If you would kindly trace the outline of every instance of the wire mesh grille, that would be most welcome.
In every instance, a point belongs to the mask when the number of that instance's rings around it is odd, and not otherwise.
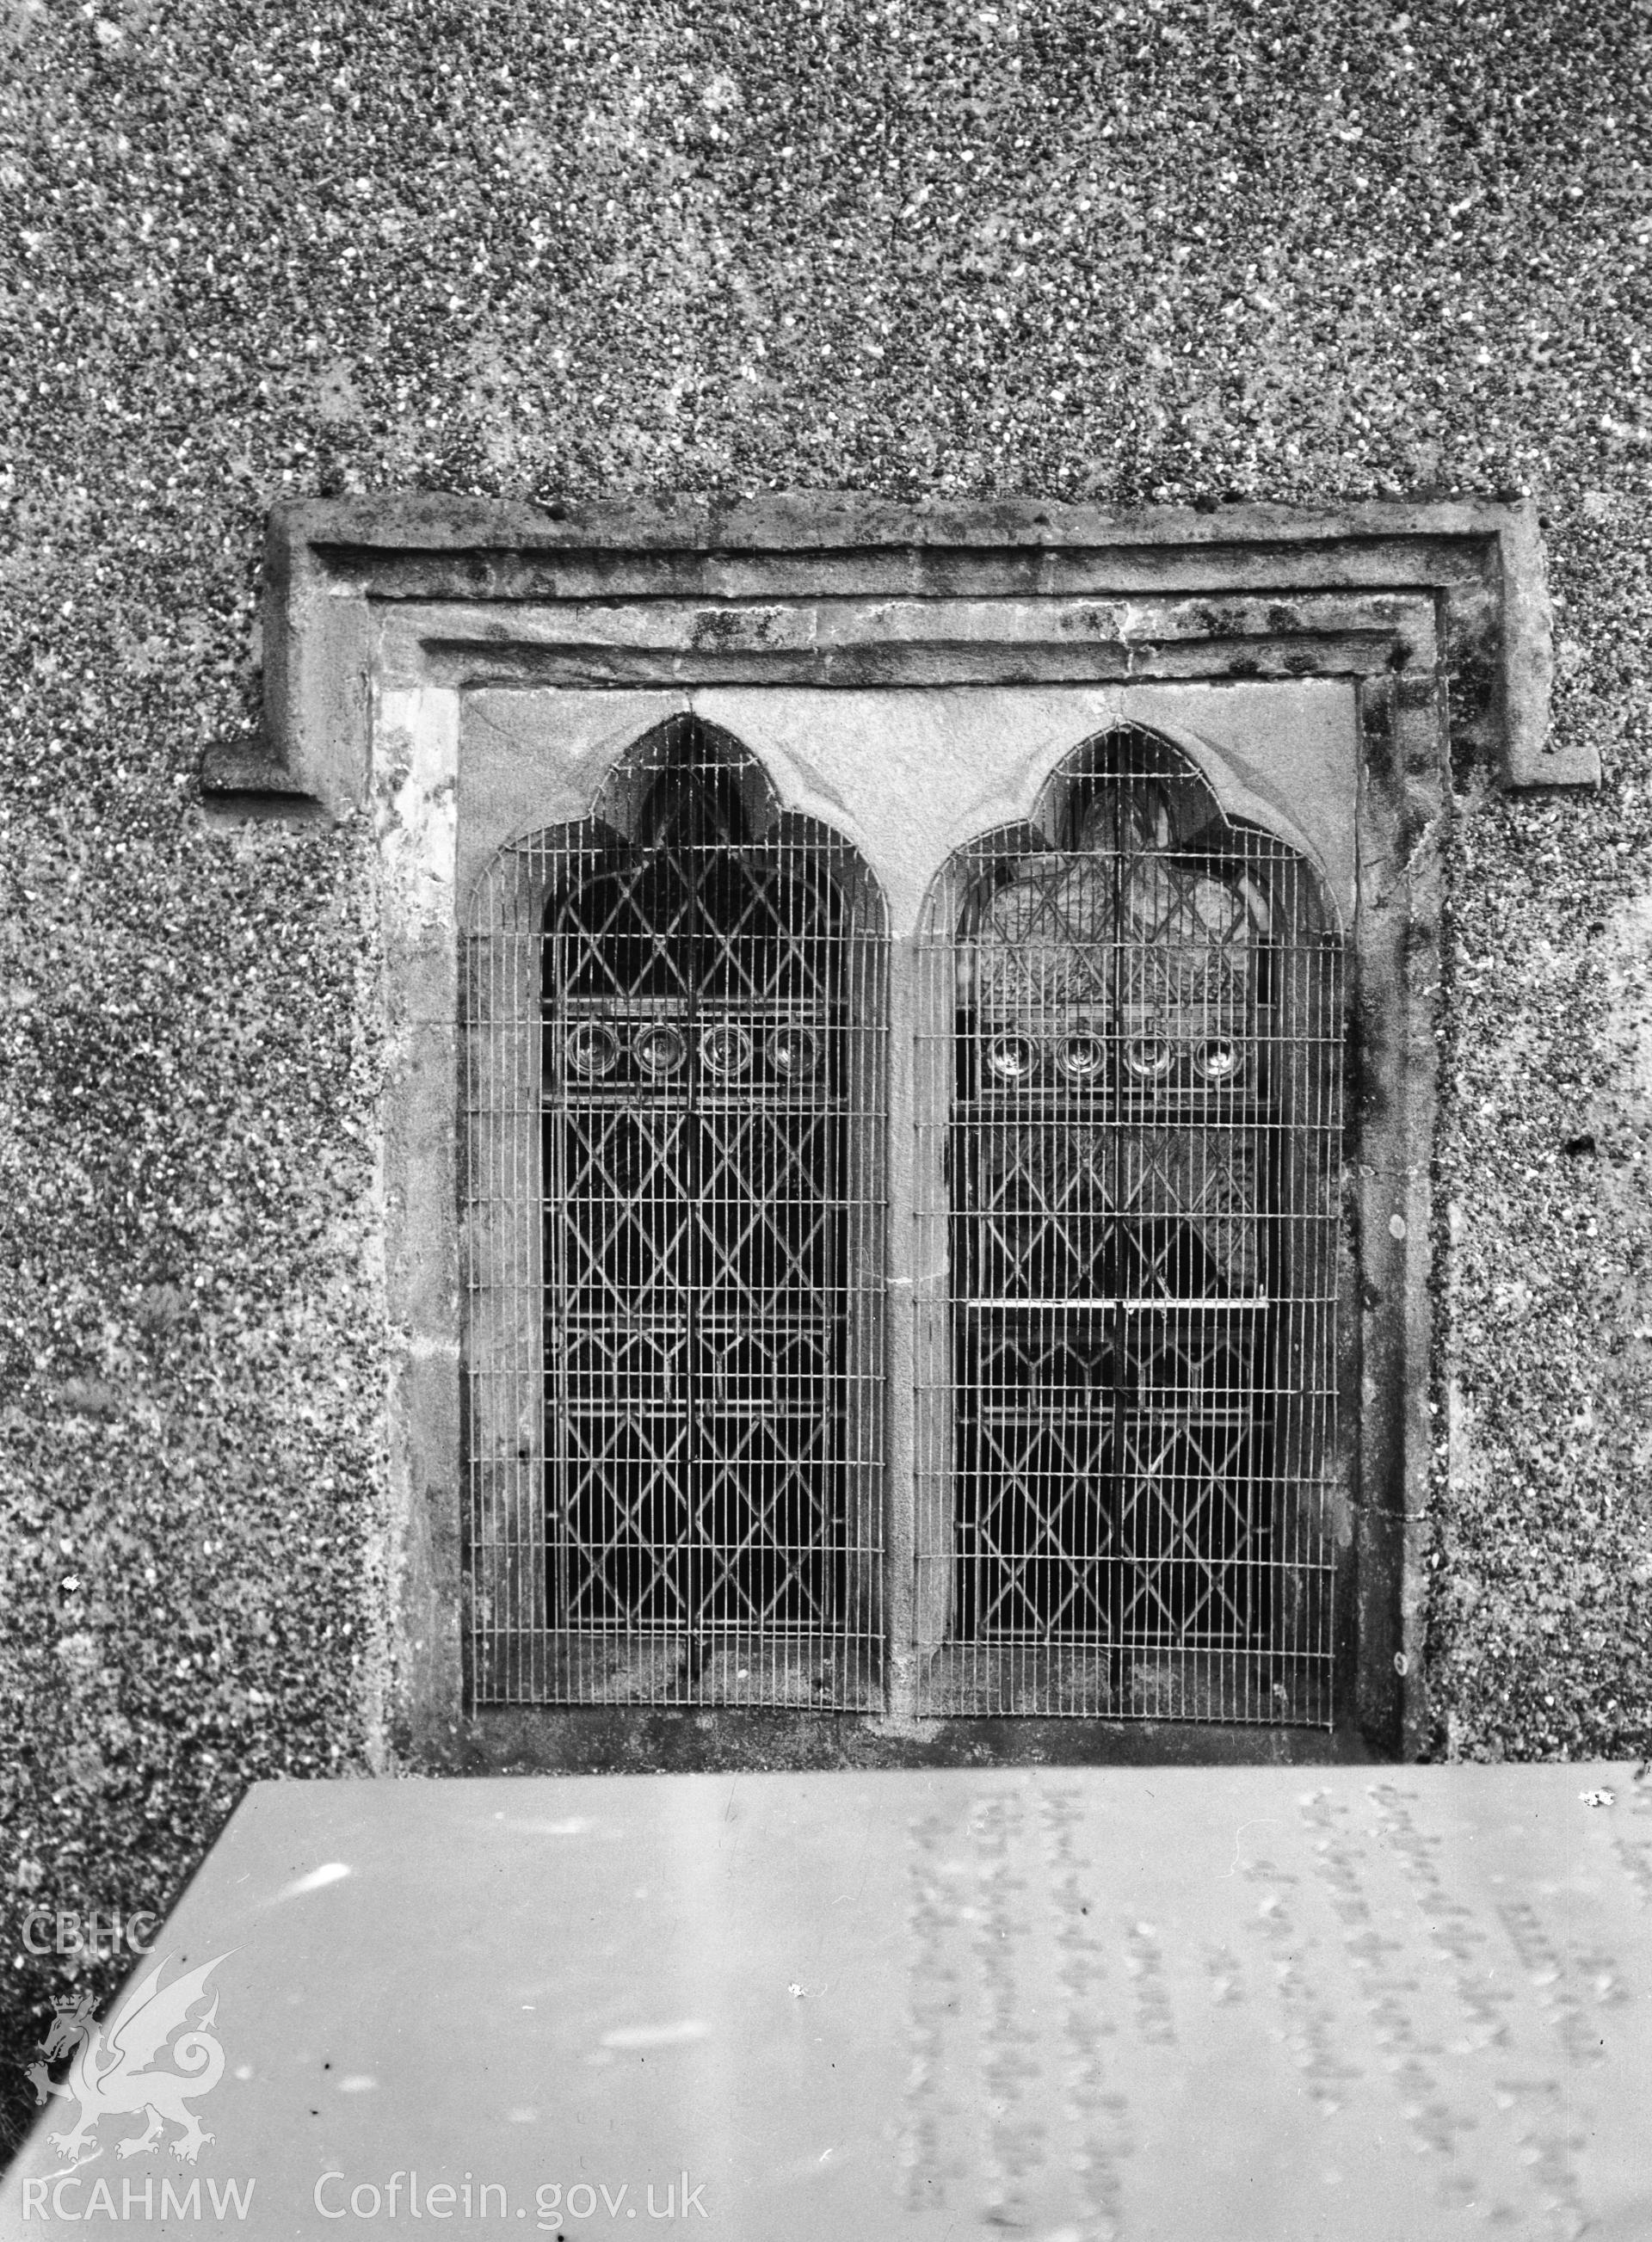
[[[1227,823],[1204,782],[1168,744],[1132,728],[1091,744],[1052,786],[1038,825],[991,836],[952,862],[925,950],[919,1094],[931,1137],[930,1225],[945,1234],[951,1301],[930,1324],[919,1466],[944,1545],[919,1554],[917,1607],[944,1645],[930,1664],[930,1708],[1323,1722],[1331,1718],[1332,1558],[1327,1498],[1335,1458],[1337,1208],[1340,1167],[1341,947],[1307,867],[1277,839]]]
[[[684,717],[654,732],[627,756],[592,822],[507,850],[491,873],[469,954],[468,1416],[472,1672],[479,1701],[865,1704],[881,1686],[881,1175],[886,953],[876,889],[854,851],[821,826],[781,812],[757,764],[729,737]]]

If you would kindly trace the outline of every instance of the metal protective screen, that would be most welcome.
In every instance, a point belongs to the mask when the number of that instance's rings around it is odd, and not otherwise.
[[[1059,1712],[1188,1720],[1324,1722],[1329,1720],[1333,1616],[1327,1477],[1335,1458],[1337,1214],[1340,1168],[1340,944],[1303,859],[1267,834],[1228,824],[1202,778],[1165,742],[1132,729],[1091,745],[1052,791],[1043,828],[995,836],[954,861],[929,960],[929,1031],[949,1048],[928,1076],[951,1083],[941,1127],[950,1238],[950,1363],[933,1363],[927,1467],[952,1483],[949,1654],[938,1661],[936,1708]]]
[[[493,1505],[473,1470],[473,1530],[500,1561],[474,1564],[478,1695],[569,1701],[860,1704],[876,1686],[880,1630],[880,1143],[884,952],[875,895],[857,857],[824,829],[781,814],[755,762],[733,740],[684,717],[641,742],[609,789],[604,820],[531,852],[532,973],[507,962],[502,979],[520,999],[536,979],[538,1120],[536,1208],[542,1315],[542,1520],[533,1550],[502,1547],[497,1525],[520,1521],[521,1505]],[[527,1619],[528,1655],[508,1655]]]

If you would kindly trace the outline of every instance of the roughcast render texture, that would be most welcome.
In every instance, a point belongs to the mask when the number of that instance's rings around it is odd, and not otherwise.
[[[1652,1280],[1644,1168],[1652,1059],[1648,544],[1649,14],[1644,0],[1303,7],[1276,1],[667,4],[667,0],[388,0],[372,9],[274,0],[7,0],[0,9],[0,502],[3,507],[0,1277],[7,1623],[0,1664],[8,2079],[71,1981],[108,1986],[114,1968],[24,1950],[26,1909],[158,1905],[178,1886],[250,1778],[373,1766],[382,1658],[374,1001],[365,825],[212,822],[198,788],[203,753],[246,742],[259,705],[255,607],[264,514],[280,496],[419,488],[535,500],[841,487],[906,500],[1012,493],[1113,503],[1330,502],[1397,492],[1529,490],[1540,508],[1557,611],[1556,738],[1602,761],[1598,793],[1504,795],[1472,752],[1456,767],[1440,1173],[1439,1448],[1427,1682],[1435,1755],[1547,1757],[1652,1749]]]

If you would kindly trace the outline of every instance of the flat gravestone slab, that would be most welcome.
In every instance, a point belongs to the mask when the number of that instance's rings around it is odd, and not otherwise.
[[[251,1794],[102,2025],[129,2051],[101,2099],[54,2098],[0,2191],[0,2233],[229,2232],[263,2237],[696,2233],[741,2242],[1024,2235],[1047,2242],[1446,2242],[1446,2238],[1652,2237],[1652,1781],[1575,1765],[1491,1769],[935,1771],[261,1785]],[[210,2135],[191,2163],[173,2153],[194,2122]],[[82,2161],[53,2144],[80,2118]]]

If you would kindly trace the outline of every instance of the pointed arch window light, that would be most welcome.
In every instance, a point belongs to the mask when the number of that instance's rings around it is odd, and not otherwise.
[[[1341,1151],[1342,944],[1313,870],[1283,840],[1226,819],[1201,774],[1167,741],[1125,726],[1067,759],[1030,826],[990,836],[956,856],[936,891],[923,1001],[932,1228],[945,1227],[951,1306],[931,1323],[921,1413],[920,1499],[940,1519],[918,1604],[944,1613],[931,1709],[1015,1710],[1226,1721],[1327,1721],[1333,1648],[1332,1485],[1337,1466],[1337,1220]]]
[[[881,1685],[883,1113],[886,959],[882,903],[869,872],[839,835],[780,805],[757,762],[729,735],[686,715],[655,728],[626,755],[586,822],[532,836],[496,858],[474,903],[463,992],[467,1052],[467,1277],[471,1295],[466,1369],[471,1674],[476,1701],[869,1705]]]

